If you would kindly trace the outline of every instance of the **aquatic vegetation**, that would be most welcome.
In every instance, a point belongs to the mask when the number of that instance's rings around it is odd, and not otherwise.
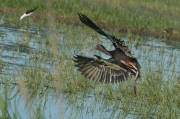
[[[141,71],[141,78],[137,80],[137,96],[135,97],[132,89],[133,85],[132,79],[118,84],[108,84],[98,83],[88,80],[78,72],[74,66],[73,56],[83,49],[102,43],[109,50],[113,50],[113,47],[109,41],[88,28],[71,24],[60,23],[53,19],[49,19],[46,21],[35,20],[35,24],[28,24],[25,19],[23,22],[19,23],[15,21],[16,17],[3,14],[0,29],[0,50],[2,66],[0,77],[1,77],[0,89],[1,93],[0,98],[0,102],[1,118],[18,118],[22,117],[43,118],[95,118],[156,118],[179,118],[180,114],[179,110],[180,100],[179,102],[180,96],[179,68],[180,64],[179,43],[163,42],[157,39],[151,37],[146,39],[137,35],[118,33],[116,30],[107,32],[125,40],[125,44],[130,48],[133,55],[138,58],[142,68]],[[94,54],[107,58],[109,57],[97,51],[92,50],[83,53],[82,55],[93,57]]]
[[[59,20],[62,21],[65,19],[64,22],[76,22],[78,20],[73,18],[77,18],[77,12],[81,12],[85,14],[96,21],[100,24],[108,24],[110,28],[112,25],[117,25],[120,27],[124,26],[125,27],[129,27],[139,29],[144,29],[154,31],[162,32],[165,30],[163,29],[172,28],[177,28],[179,23],[179,18],[178,18],[180,10],[179,9],[180,2],[176,0],[172,0],[170,3],[169,0],[165,0],[163,1],[159,0],[155,2],[150,2],[147,0],[120,0],[122,1],[116,0],[111,1],[109,0],[93,0],[89,1],[85,0],[51,0],[49,4],[49,0],[33,0],[35,1],[28,0],[24,1],[24,0],[13,1],[9,0],[3,1],[5,0],[0,0],[1,6],[3,10],[5,7],[14,8],[16,12],[14,13],[14,17],[19,17],[21,14],[29,9],[33,9],[34,7],[38,7],[36,11],[39,18],[40,14],[47,14],[54,15],[54,18],[59,18],[57,17],[61,16]],[[50,7],[48,6],[51,5]]]

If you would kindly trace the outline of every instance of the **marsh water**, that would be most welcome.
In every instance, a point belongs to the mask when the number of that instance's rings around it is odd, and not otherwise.
[[[52,62],[51,57],[52,48],[48,45],[52,42],[47,40],[50,35],[56,35],[51,37],[52,38],[58,39],[57,45],[59,52],[57,58],[64,58],[61,63],[61,67],[65,67],[61,73],[68,73],[68,67],[72,67],[73,71],[67,74],[72,76],[67,80],[77,80],[77,77],[74,76],[77,70],[72,64],[73,55],[87,47],[94,46],[98,43],[103,44],[108,50],[112,50],[113,47],[110,41],[104,37],[99,35],[91,30],[86,29],[83,27],[72,25],[71,26],[58,24],[52,32],[48,25],[33,23],[27,25],[28,20],[17,23],[25,25],[14,25],[5,23],[5,19],[2,18],[0,28],[0,51],[2,64],[3,64],[0,75],[1,79],[1,94],[4,95],[4,86],[7,79],[8,81],[8,101],[9,105],[8,108],[11,116],[18,111],[18,115],[23,118],[31,118],[32,113],[38,112],[45,117],[41,118],[76,118],[80,119],[91,118],[115,118],[124,117],[128,118],[137,117],[135,116],[136,111],[128,111],[122,107],[123,103],[122,101],[115,98],[110,100],[101,95],[96,95],[94,90],[101,90],[103,95],[103,88],[110,87],[114,91],[118,86],[121,91],[121,86],[125,85],[129,85],[129,92],[133,93],[133,78],[129,81],[118,84],[105,84],[90,82],[95,84],[94,87],[85,90],[76,88],[77,92],[73,93],[63,90],[65,89],[60,90],[60,95],[57,95],[57,89],[50,87],[46,87],[45,84],[39,86],[40,91],[31,92],[33,90],[33,86],[28,88],[29,92],[32,94],[31,103],[27,104],[24,94],[19,90],[19,86],[17,80],[20,74],[24,74],[22,80],[26,81],[27,75],[32,71],[25,71],[34,66],[34,69],[43,69],[42,77],[46,78],[50,75],[54,76],[54,68],[57,62]],[[141,77],[137,83],[137,93],[138,91],[138,87],[142,79],[147,78],[148,74],[155,75],[159,73],[165,81],[174,78],[179,79],[180,55],[180,43],[175,43],[153,38],[143,38],[129,34],[123,36],[116,34],[117,38],[122,38],[129,47],[132,53],[138,60],[141,65]],[[93,57],[94,54],[99,55],[105,58],[109,58],[108,56],[98,51],[88,51],[82,54],[86,56]],[[33,111],[31,112],[27,105],[32,105]],[[73,38],[73,36],[78,34],[77,38]],[[89,80],[87,79],[82,76],[83,80]],[[64,87],[69,84],[64,83]],[[81,37],[80,41],[77,40]],[[42,86],[44,90],[41,90]],[[154,116],[151,114],[146,114],[149,115]]]

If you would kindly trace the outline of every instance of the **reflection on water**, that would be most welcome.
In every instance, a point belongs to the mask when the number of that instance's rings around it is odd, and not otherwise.
[[[100,95],[99,94],[98,98],[92,90],[99,90],[97,87],[100,86],[107,88],[107,85],[93,82],[95,86],[87,89],[89,90],[77,90],[77,94],[65,93],[60,94],[62,95],[57,95],[53,88],[48,88],[44,86],[47,92],[42,92],[34,96],[32,92],[33,99],[32,103],[37,106],[37,110],[35,110],[43,115],[47,118],[110,118],[114,117],[119,118],[121,117],[132,118],[132,115],[135,115],[136,111],[132,112],[131,109],[127,110],[123,110],[122,105],[127,105],[120,100],[114,99],[113,100],[103,99],[105,97]],[[11,75],[17,75],[19,69],[30,66],[28,63],[34,62],[34,54],[38,53],[42,54],[42,60],[38,66],[43,67],[47,68],[48,71],[53,72],[53,67],[50,61],[44,61],[43,58],[44,56],[43,52],[46,51],[48,55],[47,57],[51,57],[50,53],[52,49],[48,49],[48,45],[46,38],[52,32],[45,26],[41,30],[38,25],[34,24],[33,23],[33,27],[14,27],[7,25],[0,25],[0,50],[1,58],[3,65],[1,76],[7,75],[11,78]],[[144,77],[152,68],[155,74],[161,67],[162,75],[164,80],[171,79],[171,77],[178,77],[179,75],[180,58],[179,47],[180,44],[176,43],[172,43],[159,41],[155,39],[153,40],[148,38],[139,40],[138,38],[132,40],[128,37],[123,37],[126,43],[131,49],[133,55],[137,58],[140,63],[142,68],[141,71],[142,72],[141,76]],[[24,99],[22,94],[20,94],[18,89],[16,85],[14,85],[7,91],[11,92],[9,98],[14,97],[11,99],[11,115],[15,112],[15,108],[17,109],[21,117],[29,117],[27,113],[29,111],[26,107],[26,103]],[[62,41],[58,44],[59,50],[67,52],[66,58],[71,60],[75,50],[78,48],[81,50],[85,48],[76,46],[76,48],[68,49],[70,43],[68,41],[68,32],[64,32],[60,31],[64,28],[57,28],[57,32],[60,33],[55,35],[56,37],[64,40],[64,44]],[[113,49],[112,44],[108,40],[101,37],[102,39],[100,43],[104,45],[107,49],[111,50]],[[109,58],[108,56],[97,51],[87,51],[84,55],[93,57],[93,54],[98,54],[105,58]],[[82,35],[86,40],[88,42],[92,42],[93,46],[94,45],[98,44],[91,39],[93,38],[87,38],[88,34],[83,31]],[[123,85],[115,84],[115,85],[110,84],[110,89]],[[45,71],[42,77],[46,77],[50,75]],[[9,74],[6,73],[7,67]],[[103,94],[103,89],[104,88],[100,89]],[[65,62],[63,62],[68,64],[68,60]],[[132,98],[132,103],[135,102]],[[61,53],[59,57],[63,56]],[[138,107],[138,104],[134,105]],[[12,78],[13,81],[16,80]],[[3,93],[3,88],[1,90]]]

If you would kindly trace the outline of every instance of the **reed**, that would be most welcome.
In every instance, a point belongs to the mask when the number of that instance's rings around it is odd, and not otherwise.
[[[43,0],[37,0],[33,1],[29,0],[24,1],[24,0],[15,1],[7,0],[6,1],[0,0],[2,8],[5,7],[19,9],[21,9],[21,11],[16,10],[18,15],[22,14],[22,10],[27,11],[25,10],[31,9],[35,7],[39,7],[36,11],[39,15],[42,14],[54,14],[54,16],[60,16],[64,18],[66,18],[65,21],[66,22],[74,23],[77,19],[77,12],[81,12],[85,14],[89,17],[98,22],[98,23],[107,24],[108,24],[110,28],[112,24],[115,25],[139,29],[154,30],[159,32],[163,32],[165,30],[163,29],[172,28],[177,28],[179,23],[179,19],[178,16],[180,12],[179,6],[180,2],[177,2],[177,0],[173,0],[170,2],[167,0],[163,1],[159,0],[154,2],[150,2],[146,0],[121,0],[123,1],[114,0],[113,2],[108,0],[100,1],[101,0],[96,1],[92,0],[93,1],[81,0],[68,0],[70,1],[64,0],[51,0],[52,8],[48,9],[47,3]]]
[[[119,84],[106,84],[90,81],[80,74],[74,66],[73,60],[73,56],[83,49],[99,44],[103,44],[108,50],[112,50],[113,48],[109,41],[88,28],[74,25],[56,22],[53,15],[52,18],[46,21],[36,21],[36,24],[31,28],[25,20],[21,23],[13,24],[14,19],[17,19],[14,16],[10,17],[5,14],[2,17],[2,24],[5,23],[11,31],[17,33],[11,36],[9,31],[4,31],[1,37],[1,61],[3,65],[2,69],[0,89],[1,92],[0,99],[1,118],[22,118],[18,106],[22,101],[24,106],[23,108],[28,110],[26,117],[43,118],[49,118],[49,115],[54,116],[51,113],[46,111],[48,107],[52,106],[54,108],[58,103],[50,103],[51,101],[58,102],[58,100],[63,100],[59,104],[62,112],[60,116],[61,117],[83,118],[85,115],[90,118],[95,116],[101,118],[129,118],[179,118],[180,112],[179,113],[180,97],[179,67],[178,60],[180,55],[177,49],[174,48],[162,43],[158,40],[151,37],[146,39],[132,34],[120,34],[116,31],[107,31],[107,32],[125,40],[125,42],[131,50],[133,55],[137,57],[142,67],[141,72],[141,77],[137,82],[137,96],[135,97],[133,93],[133,79]],[[95,53],[106,58],[108,57],[96,51],[87,51],[81,55],[84,55],[92,57]],[[112,17],[106,18],[109,20],[113,23]],[[95,14],[93,19],[98,19],[97,14]],[[19,29],[23,28],[28,31],[24,32]],[[142,25],[136,22],[136,26],[142,27],[140,26]],[[52,4],[48,9],[54,9]],[[29,111],[28,104],[32,106]],[[102,16],[107,12],[112,13],[107,10]],[[14,111],[10,110],[13,106]],[[71,114],[67,116],[66,113]],[[3,28],[6,29],[5,25]]]

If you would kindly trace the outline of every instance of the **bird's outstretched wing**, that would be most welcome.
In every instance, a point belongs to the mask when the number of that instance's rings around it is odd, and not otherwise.
[[[123,40],[119,39],[112,35],[110,35],[106,33],[103,31],[92,22],[86,15],[79,13],[78,12],[79,18],[81,21],[83,23],[97,32],[102,35],[106,37],[111,40],[111,41],[116,49],[122,50],[128,57],[134,58],[136,58],[132,56],[131,51],[128,47],[128,46],[125,45]]]
[[[37,9],[37,7],[31,10],[29,10],[25,13],[28,14],[29,14],[33,12]]]
[[[78,67],[78,71],[80,71],[85,77],[90,79],[91,80],[99,82],[108,83],[118,83],[129,79],[130,77],[131,79],[131,72],[120,66],[104,60],[100,59],[91,58],[78,55],[74,56],[74,62],[76,62],[76,65],[74,66]]]

